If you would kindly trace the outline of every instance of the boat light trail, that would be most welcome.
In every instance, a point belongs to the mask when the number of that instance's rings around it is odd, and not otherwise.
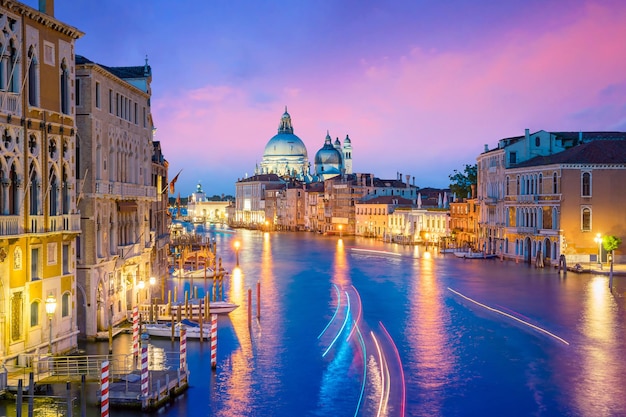
[[[378,409],[377,416],[380,417],[384,408],[386,410],[387,403],[389,395],[389,383],[388,381],[389,377],[388,370],[385,359],[380,346],[376,338],[375,334],[371,331],[371,336],[375,344],[379,357],[380,377],[382,390],[379,403]]]
[[[353,284],[352,287],[355,293],[358,300],[358,305],[359,307],[357,317],[355,320],[355,325],[346,339],[346,341],[348,341],[352,335],[353,332],[358,328],[358,324],[360,321],[362,313],[362,305],[360,295],[359,293],[354,286]]]
[[[357,252],[368,253],[373,254],[391,256],[400,257],[403,255],[398,253],[388,251],[384,251],[367,249],[357,248],[351,248],[352,251]]]
[[[364,394],[367,378],[367,360],[366,347],[360,330],[355,320],[356,333],[357,332],[359,342],[361,346],[363,357],[363,379],[361,389],[354,416],[356,417],[361,406]]]
[[[382,322],[379,322],[379,326],[381,327],[389,342],[393,347],[397,359],[400,372],[401,376],[401,385],[402,389],[401,398],[401,411],[400,416],[405,416],[406,392],[406,386],[404,373],[401,358],[399,352],[395,343],[385,327]]]
[[[322,335],[323,335],[334,320],[339,310],[341,303],[340,292],[336,284],[333,284],[336,290],[337,294],[337,304],[335,312],[326,326],[322,331],[318,337],[318,339],[320,339]]]
[[[543,328],[537,326],[533,324],[518,318],[512,315],[497,309],[488,306],[472,299],[448,287],[448,290],[461,297],[473,303],[490,311],[492,311],[512,319],[528,326],[545,334],[550,336],[559,341],[569,346],[569,342]]]
[[[346,310],[346,316],[342,325],[342,326],[337,334],[331,343],[321,357],[325,357],[332,347],[334,345],[346,326],[348,322],[350,315],[350,300],[349,296],[347,292],[345,292],[346,297],[347,301]]]

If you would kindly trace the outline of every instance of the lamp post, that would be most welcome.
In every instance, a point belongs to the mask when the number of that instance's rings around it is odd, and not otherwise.
[[[48,353],[52,355],[52,320],[56,309],[57,303],[55,298],[53,294],[49,294],[45,302],[45,306],[46,312],[48,316],[49,322],[49,344]]]
[[[600,233],[598,233],[594,239],[594,240],[598,245],[598,264],[600,268],[601,269],[602,269],[601,252],[602,237]]]
[[[235,250],[236,256],[236,266],[239,266],[239,254],[238,256],[240,245],[240,243],[237,239],[234,243]]]
[[[338,226],[339,230],[340,238],[342,237],[342,230],[343,226],[341,224]]]

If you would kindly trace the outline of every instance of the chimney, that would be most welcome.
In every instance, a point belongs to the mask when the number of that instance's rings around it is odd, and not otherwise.
[[[485,144],[484,147],[484,152],[488,152],[489,150],[489,148],[488,144]]]
[[[39,0],[39,11],[48,15],[52,17],[54,17],[54,0]]]
[[[529,128],[525,129],[525,138],[527,142],[529,139],[529,129],[527,129]]]
[[[406,176],[405,174],[406,182],[406,188],[409,188],[410,184],[410,178],[411,176],[407,174]]]

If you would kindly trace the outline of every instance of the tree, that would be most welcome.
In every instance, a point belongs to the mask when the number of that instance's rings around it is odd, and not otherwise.
[[[614,261],[613,262],[614,254],[614,250],[618,248],[622,241],[619,237],[608,235],[610,236],[604,236],[602,242],[604,248],[610,255],[610,266],[609,287],[612,292],[613,271],[613,267]]]
[[[457,198],[465,198],[472,196],[472,185],[477,185],[477,165],[468,165],[466,164],[462,173],[455,169],[453,174],[449,175],[451,192],[456,195]]]

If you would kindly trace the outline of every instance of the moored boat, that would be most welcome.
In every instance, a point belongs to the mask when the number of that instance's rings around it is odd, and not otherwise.
[[[498,255],[494,254],[487,254],[483,252],[477,252],[469,251],[467,252],[454,252],[455,256],[460,257],[458,258],[473,259],[487,259],[494,258]]]
[[[181,275],[180,269],[175,269],[172,273],[172,277],[181,279],[195,278],[212,278],[214,274],[213,269],[209,268],[199,268],[201,269],[189,270],[183,270]]]
[[[179,339],[180,335],[181,324],[185,326],[186,333],[186,337],[192,339],[199,339],[201,335],[204,338],[210,339],[211,335],[211,328],[210,324],[204,324],[201,331],[200,324],[189,320],[183,320],[182,322],[174,325],[174,337]],[[163,323],[154,323],[146,324],[143,326],[146,333],[153,337],[172,337],[172,325],[168,321]]]

